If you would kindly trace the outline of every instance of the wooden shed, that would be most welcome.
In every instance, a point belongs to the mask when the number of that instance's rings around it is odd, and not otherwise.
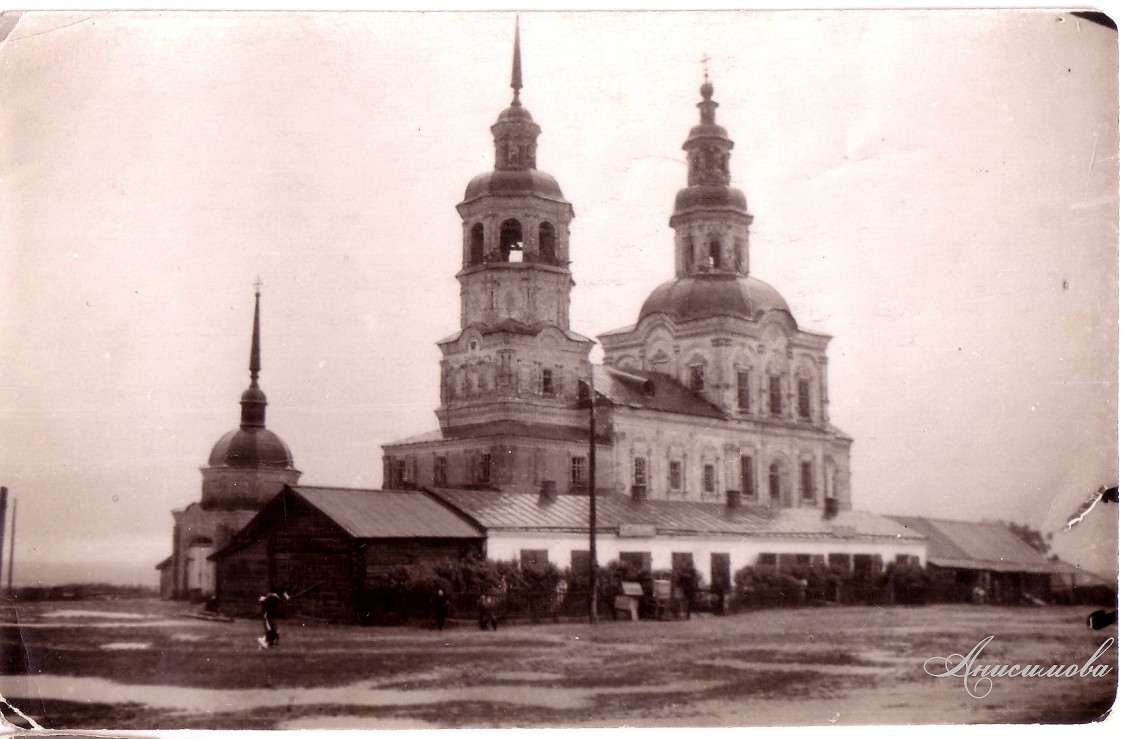
[[[1047,602],[1051,593],[1051,578],[1060,566],[1032,548],[1012,532],[1006,524],[995,522],[973,522],[905,516],[891,516],[901,525],[926,537],[928,569],[931,577],[928,598],[934,602],[983,602],[1012,604],[1031,599]]]
[[[422,492],[287,486],[233,537],[230,544],[210,557],[216,562],[216,597],[219,610],[229,615],[257,616],[259,597],[270,589],[286,587],[293,593],[307,592],[290,603],[288,615],[337,622],[360,621],[359,607],[369,583],[392,566],[483,554],[484,534],[479,528]]]

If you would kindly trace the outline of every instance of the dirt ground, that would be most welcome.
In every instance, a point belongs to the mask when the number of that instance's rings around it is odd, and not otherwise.
[[[1095,721],[1109,710],[1117,690],[1117,626],[1093,633],[1084,625],[1089,608],[1009,608],[978,606],[836,607],[755,611],[724,617],[698,615],[690,621],[502,625],[497,632],[480,632],[472,622],[455,622],[448,629],[347,627],[282,621],[280,647],[266,651],[258,649],[259,621],[211,622],[184,617],[186,606],[152,600],[0,605],[0,711],[11,724],[56,729],[186,729],[714,726],[949,723],[1067,723]],[[988,636],[993,636],[974,664],[1084,665],[1108,637],[1115,641],[1095,662],[1113,667],[1104,677],[997,677],[983,699],[970,696],[961,677],[934,678],[922,669],[928,659],[966,653]]]

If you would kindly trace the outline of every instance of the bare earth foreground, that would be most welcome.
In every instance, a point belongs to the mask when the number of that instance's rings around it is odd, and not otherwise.
[[[843,607],[756,611],[726,617],[698,616],[689,622],[605,622],[502,626],[498,632],[481,632],[466,621],[447,629],[339,627],[283,621],[281,646],[269,652],[257,649],[258,621],[210,622],[182,617],[183,605],[148,600],[0,606],[0,711],[13,724],[27,726],[13,706],[47,729],[548,727],[553,726],[711,726],[1094,721],[1109,711],[1117,690],[1117,626],[1096,633],[1084,627],[1088,608],[912,607]],[[960,678],[933,678],[922,669],[926,659],[966,653],[987,636],[994,636],[975,664],[1084,664],[1108,637],[1116,641],[1097,661],[1114,668],[1102,678],[997,678],[986,698],[971,698]]]

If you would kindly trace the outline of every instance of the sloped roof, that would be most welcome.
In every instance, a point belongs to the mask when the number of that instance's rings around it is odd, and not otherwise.
[[[677,413],[719,419],[726,417],[722,410],[666,374],[660,372],[639,370],[622,371],[599,365],[594,365],[594,383],[596,392],[614,405],[665,412]]]
[[[659,500],[634,501],[625,495],[604,492],[597,497],[597,529],[603,532],[615,532],[623,525],[651,525],[659,535],[744,535],[774,537],[851,537],[922,540],[921,536],[883,517],[859,511],[843,511],[831,519],[825,519],[820,508],[773,508],[745,505],[730,509],[723,503]],[[538,494],[443,488],[427,491],[462,512],[488,531],[588,532],[589,499],[585,496],[560,495],[550,502],[542,502]]]
[[[423,493],[414,491],[386,491],[363,489],[294,486],[287,489],[314,507],[355,538],[482,538],[481,532],[461,517]]]
[[[904,516],[891,516],[899,524],[923,535],[928,539],[927,561],[937,566],[963,569],[977,569],[994,571],[1054,573],[1059,566],[1032,548],[1002,523],[973,522]]]

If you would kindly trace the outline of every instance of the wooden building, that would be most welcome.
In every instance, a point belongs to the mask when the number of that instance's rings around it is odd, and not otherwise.
[[[1052,574],[1058,571],[1060,566],[1032,548],[1001,522],[974,522],[903,516],[891,516],[903,526],[926,537],[927,565],[930,575],[929,600],[955,602],[1019,603],[1027,596],[1043,601],[1050,599]]]
[[[293,593],[307,592],[290,603],[288,615],[339,622],[362,621],[360,605],[372,581],[395,566],[482,554],[484,537],[480,529],[439,502],[420,492],[286,486],[221,550],[212,555],[217,570],[216,597],[219,610],[230,615],[251,616],[258,614],[258,598],[268,590],[286,587]]]

